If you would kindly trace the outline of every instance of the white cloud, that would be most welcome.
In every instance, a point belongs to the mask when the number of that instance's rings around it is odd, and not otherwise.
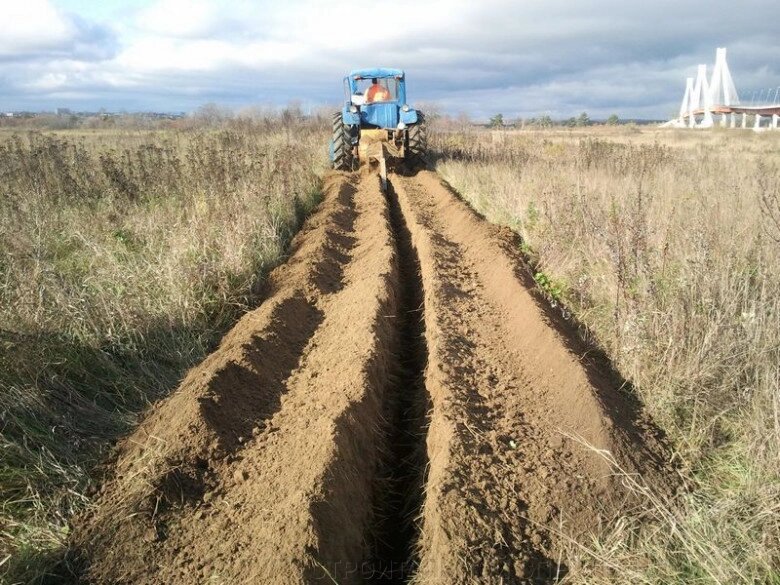
[[[118,55],[115,62],[119,66],[138,73],[187,72],[212,72],[228,68],[243,67],[259,70],[266,66],[290,64],[307,57],[300,44],[266,41],[237,44],[222,40],[182,40],[163,37],[151,37],[138,40]]]
[[[0,21],[0,56],[17,57],[64,49],[77,38],[78,30],[71,21],[62,14],[47,0],[26,0],[22,2],[7,2],[3,3]]]
[[[712,62],[715,46],[730,46],[730,60],[738,87],[780,84],[778,65],[768,57],[780,50],[771,19],[755,19],[755,15],[771,11],[774,0],[744,0],[739,12],[723,18],[729,6],[727,0],[657,0],[638,4],[617,0],[530,0],[526,1],[406,0],[289,0],[286,4],[272,0],[159,0],[117,21],[110,32],[54,9],[51,0],[12,2],[0,21],[0,59],[5,62],[0,84],[0,99],[22,109],[27,104],[52,105],[70,95],[82,107],[186,109],[207,101],[234,103],[339,100],[341,75],[355,67],[382,65],[404,67],[409,75],[411,100],[439,101],[449,111],[467,110],[481,117],[502,109],[507,115],[533,115],[547,110],[563,117],[583,111],[662,116],[681,96],[684,79],[699,61]]]
[[[137,23],[140,28],[155,35],[188,38],[201,38],[206,37],[220,30],[224,24],[225,16],[230,14],[235,7],[206,0],[161,0],[140,12],[137,19]]]

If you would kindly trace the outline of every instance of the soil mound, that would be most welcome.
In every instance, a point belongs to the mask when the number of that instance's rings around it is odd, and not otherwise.
[[[332,174],[326,181],[324,202],[295,240],[290,260],[270,275],[266,302],[240,320],[215,353],[188,374],[175,394],[155,405],[137,430],[121,442],[93,508],[74,523],[72,544],[87,583],[292,583],[325,582],[514,583],[547,581],[566,573],[556,560],[566,538],[591,532],[635,502],[607,457],[661,490],[673,489],[666,452],[657,431],[602,358],[595,356],[540,298],[508,234],[480,219],[431,172],[391,176],[389,193],[381,194],[377,176]]]

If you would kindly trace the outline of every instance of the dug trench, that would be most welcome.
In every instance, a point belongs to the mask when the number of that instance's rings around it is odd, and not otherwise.
[[[71,546],[80,581],[98,583],[551,583],[567,572],[559,559],[570,538],[587,536],[638,501],[615,472],[615,465],[664,492],[674,488],[663,440],[637,403],[568,328],[555,320],[520,270],[505,233],[481,220],[428,170],[411,176],[391,175],[387,196],[380,192],[378,176],[333,174],[327,178],[323,202],[295,240],[289,261],[270,275],[266,302],[241,320],[212,356],[191,371],[174,394],[152,407],[139,428],[118,445],[92,509],[73,522]]]
[[[388,182],[386,191],[390,220],[399,260],[399,306],[397,324],[399,340],[395,378],[387,395],[388,430],[386,456],[382,462],[375,488],[375,512],[374,545],[370,559],[364,566],[366,581],[374,583],[407,583],[414,575],[419,563],[417,544],[419,533],[418,519],[424,498],[425,472],[428,463],[426,446],[427,416],[431,406],[429,396],[425,387],[425,372],[428,356],[425,335],[424,304],[420,262],[412,242],[411,235],[392,184]]]

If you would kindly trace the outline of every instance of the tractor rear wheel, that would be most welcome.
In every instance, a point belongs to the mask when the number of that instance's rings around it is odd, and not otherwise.
[[[333,156],[332,165],[335,170],[353,171],[355,166],[355,159],[353,151],[352,138],[352,134],[349,127],[343,121],[341,112],[336,112],[332,118],[332,142]]]
[[[413,125],[409,126],[407,134],[407,158],[410,163],[424,165],[427,151],[427,137],[424,117],[423,113],[418,111],[418,121]]]

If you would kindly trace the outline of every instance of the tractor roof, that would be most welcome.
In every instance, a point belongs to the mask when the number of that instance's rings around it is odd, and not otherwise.
[[[400,77],[404,77],[404,73],[401,69],[383,68],[370,68],[366,69],[352,70],[348,76],[354,79],[360,78],[365,79],[379,78],[380,79]]]

